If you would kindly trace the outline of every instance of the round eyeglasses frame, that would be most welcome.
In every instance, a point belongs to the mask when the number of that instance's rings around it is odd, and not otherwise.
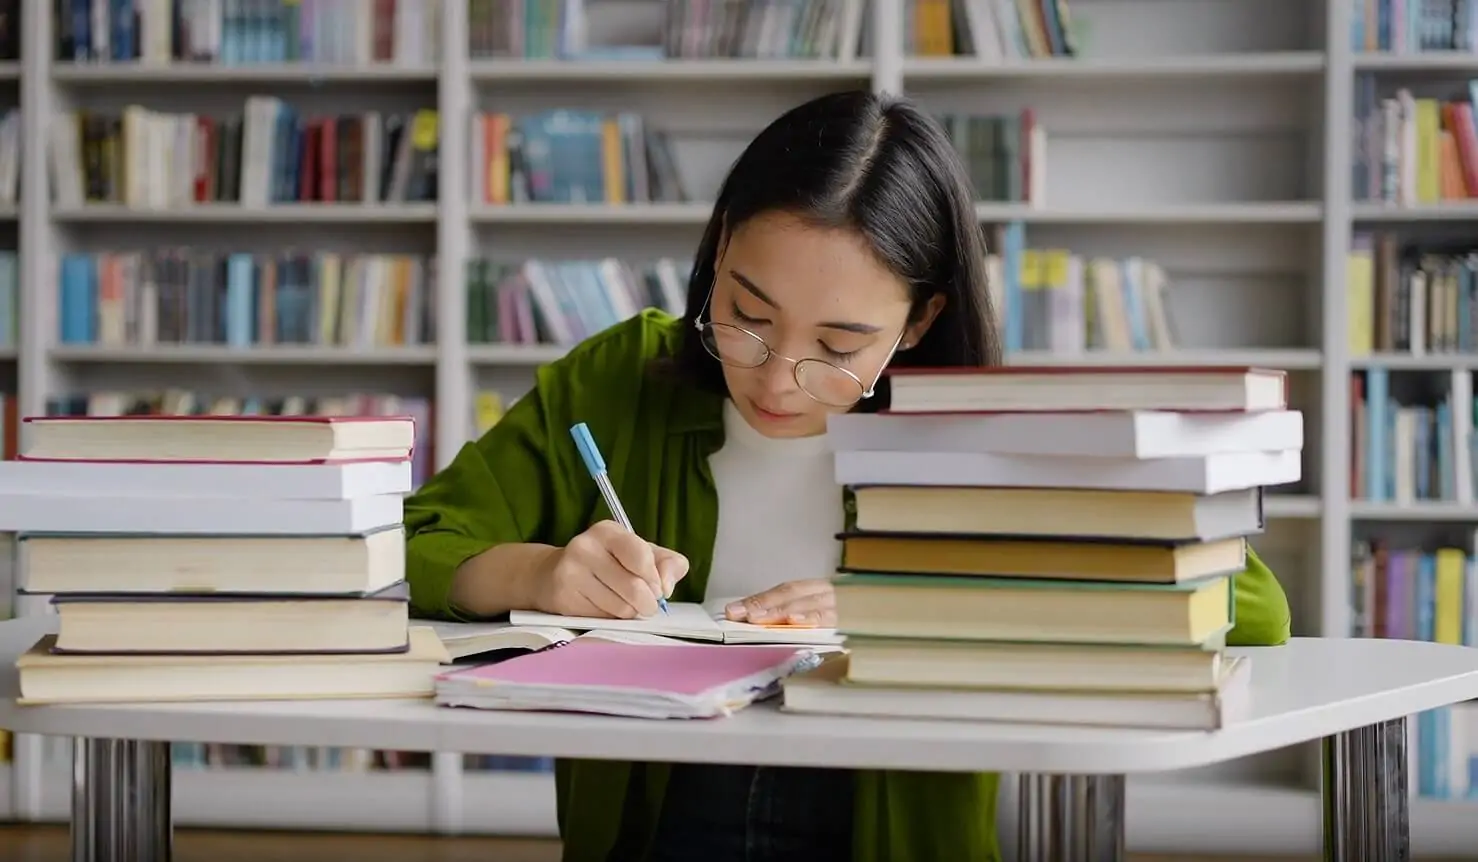
[[[899,349],[906,331],[906,326],[896,337],[887,355],[875,374],[870,384],[866,384],[853,372],[819,358],[794,359],[777,352],[759,335],[742,326],[712,321],[710,307],[716,281],[715,277],[702,308],[692,324],[700,333],[705,348],[719,363],[740,368],[759,368],[774,356],[791,363],[793,377],[798,388],[814,401],[829,407],[844,408],[874,396],[877,383]],[[804,370],[809,367],[843,374],[857,385],[858,396],[840,403],[817,396],[804,382]],[[733,361],[720,353],[714,341],[718,332],[732,332],[752,339],[761,350],[758,361],[748,364]],[[707,321],[703,319],[706,313],[710,317]]]

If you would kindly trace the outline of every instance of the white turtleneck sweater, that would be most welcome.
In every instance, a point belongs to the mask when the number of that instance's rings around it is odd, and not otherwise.
[[[752,428],[729,399],[724,404],[725,445],[709,459],[719,497],[719,517],[712,567],[704,600],[746,597],[787,581],[834,576],[840,557],[840,545],[836,537],[844,525],[841,490],[835,481],[832,457],[824,436],[788,439],[767,438]]]

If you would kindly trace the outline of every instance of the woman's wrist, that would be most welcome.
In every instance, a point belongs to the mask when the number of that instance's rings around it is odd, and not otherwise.
[[[537,610],[540,584],[559,549],[554,546],[530,543],[513,543],[495,546],[465,561],[456,571],[450,597],[452,604],[476,616],[485,617],[497,616],[515,610]]]

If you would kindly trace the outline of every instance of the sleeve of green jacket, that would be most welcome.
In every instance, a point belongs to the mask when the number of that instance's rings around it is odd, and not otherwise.
[[[482,438],[464,445],[449,465],[432,476],[405,502],[406,570],[413,610],[422,617],[462,620],[473,619],[452,605],[449,598],[455,572],[464,561],[498,544],[532,542],[562,545],[586,526],[598,494],[569,435],[570,417],[579,416],[605,445],[616,445],[614,417],[624,412],[618,405],[634,404],[642,352],[643,320],[626,327],[613,327],[572,349],[563,359],[538,368],[534,388],[519,398]]]
[[[413,608],[419,616],[462,620],[470,619],[453,607],[449,598],[455,572],[464,561],[494,546],[512,542],[526,542],[546,533],[545,518],[553,492],[547,460],[549,449],[542,392],[537,388],[518,400],[496,424],[478,440],[466,443],[447,467],[431,476],[405,503],[406,573]]]
[[[1235,623],[1227,638],[1228,646],[1271,646],[1284,644],[1290,636],[1291,614],[1285,593],[1277,579],[1264,562],[1249,548],[1246,568],[1235,577]]]

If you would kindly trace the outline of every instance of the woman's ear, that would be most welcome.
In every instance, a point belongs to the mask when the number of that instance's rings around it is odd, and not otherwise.
[[[899,350],[906,350],[918,344],[945,306],[948,298],[942,293],[936,293],[926,303],[922,313],[917,320],[909,324],[899,345]]]

